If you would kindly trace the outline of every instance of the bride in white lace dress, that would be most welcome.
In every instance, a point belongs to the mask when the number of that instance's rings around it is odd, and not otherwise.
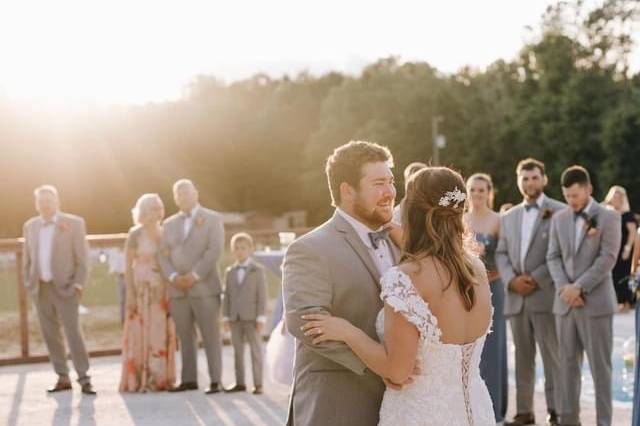
[[[380,425],[472,425],[477,426],[496,425],[490,395],[479,373],[480,357],[486,336],[490,329],[492,313],[491,296],[483,264],[467,245],[462,217],[465,197],[465,186],[461,176],[450,169],[432,167],[416,173],[409,183],[403,210],[402,247],[404,255],[400,265],[387,271],[381,279],[381,299],[386,303],[378,318],[377,328],[381,343],[375,341],[343,319],[324,315],[306,315],[305,333],[315,336],[314,345],[330,340],[345,342],[366,365],[391,385],[385,393],[380,412]],[[391,384],[404,383],[402,387]]]

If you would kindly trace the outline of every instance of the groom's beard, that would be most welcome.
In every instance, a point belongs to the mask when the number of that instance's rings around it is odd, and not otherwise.
[[[374,229],[376,229],[391,221],[393,216],[393,199],[381,200],[378,204],[386,204],[386,206],[377,205],[373,208],[365,206],[367,205],[359,199],[356,199],[354,205],[354,212],[359,219],[364,223]]]
[[[543,193],[543,189],[533,189],[531,190],[524,190],[525,197],[528,201],[532,201],[537,200],[542,193]]]

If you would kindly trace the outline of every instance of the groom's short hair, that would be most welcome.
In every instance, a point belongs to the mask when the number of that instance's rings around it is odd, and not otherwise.
[[[571,187],[575,184],[579,184],[581,186],[585,186],[591,184],[590,176],[588,171],[582,166],[575,165],[568,168],[562,173],[561,178],[561,183],[562,187],[567,188]]]
[[[363,141],[352,141],[335,149],[333,153],[327,159],[325,171],[327,176],[333,206],[336,207],[341,203],[340,186],[344,181],[356,189],[359,187],[359,182],[362,177],[362,168],[366,163],[387,162],[391,168],[393,165],[393,158],[388,148],[371,142]]]

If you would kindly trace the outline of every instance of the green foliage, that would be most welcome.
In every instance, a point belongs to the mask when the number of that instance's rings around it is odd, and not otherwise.
[[[559,176],[564,168],[575,163],[585,165],[592,173],[598,197],[602,197],[612,183],[626,186],[634,208],[640,205],[640,179],[636,164],[640,156],[640,74],[631,75],[628,64],[639,7],[638,0],[607,0],[594,9],[588,9],[581,0],[558,2],[545,13],[540,30],[515,59],[497,61],[483,71],[466,68],[445,76],[425,62],[405,63],[394,57],[381,59],[365,68],[359,77],[331,73],[317,77],[306,74],[275,79],[262,75],[228,85],[208,75],[195,78],[180,101],[115,109],[88,109],[55,114],[0,99],[0,141],[2,145],[0,191],[5,202],[0,208],[0,236],[19,236],[22,222],[33,213],[31,189],[45,182],[59,186],[65,210],[85,216],[91,233],[120,232],[130,227],[130,208],[142,192],[159,192],[171,213],[175,209],[169,192],[173,180],[190,176],[200,188],[203,204],[222,211],[259,211],[276,214],[293,209],[307,209],[313,224],[325,219],[331,210],[324,172],[325,157],[336,147],[352,139],[365,139],[388,145],[395,157],[399,196],[403,195],[402,169],[411,161],[430,161],[433,115],[444,117],[439,130],[447,137],[447,146],[441,153],[441,162],[468,174],[481,170],[494,176],[498,203],[519,201],[514,170],[517,160],[531,155],[547,163],[551,194],[560,198]]]

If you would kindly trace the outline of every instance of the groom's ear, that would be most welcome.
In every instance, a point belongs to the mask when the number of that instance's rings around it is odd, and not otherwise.
[[[545,173],[543,176],[543,186],[547,186],[548,182],[548,177]]]
[[[343,181],[340,185],[340,195],[341,201],[351,201],[354,199],[356,191],[355,190],[351,185]]]

